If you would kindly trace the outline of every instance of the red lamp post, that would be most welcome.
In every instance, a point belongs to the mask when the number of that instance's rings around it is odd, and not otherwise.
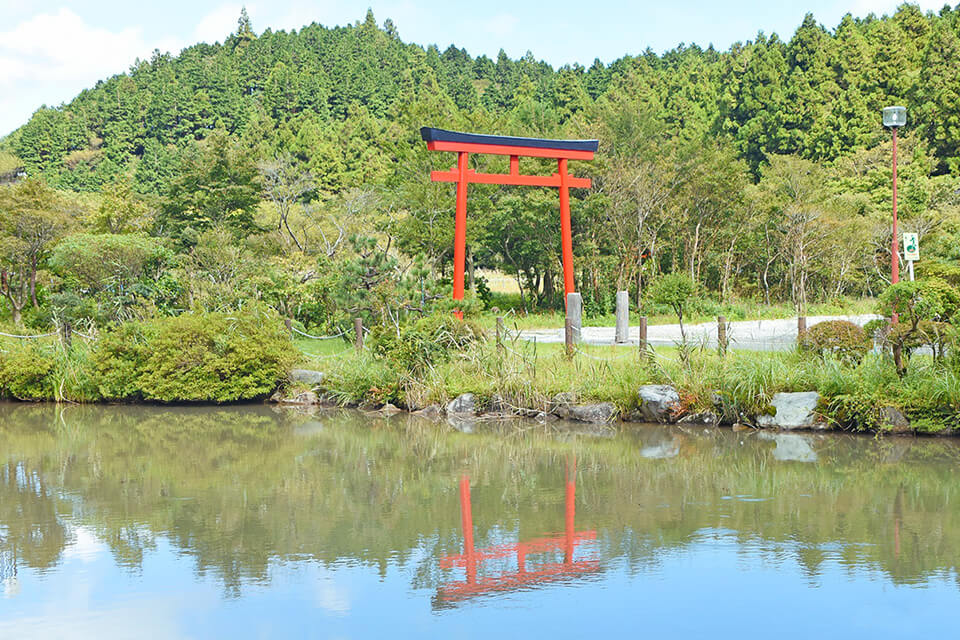
[[[891,254],[891,283],[896,284],[899,280],[898,229],[897,204],[897,129],[906,124],[906,108],[901,106],[885,107],[882,112],[883,116],[883,125],[892,129],[892,209],[893,213]]]

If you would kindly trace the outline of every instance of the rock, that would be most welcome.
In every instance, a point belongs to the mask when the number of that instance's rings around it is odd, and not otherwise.
[[[292,382],[314,386],[321,384],[325,375],[322,372],[318,371],[303,369],[293,369],[290,374],[290,379]]]
[[[292,398],[283,398],[281,401],[282,404],[302,405],[316,405],[319,401],[317,395],[313,392],[303,392]]]
[[[691,414],[682,418],[677,422],[680,424],[715,425],[719,424],[719,419],[716,413],[708,411],[692,414]]]
[[[476,408],[476,404],[474,394],[470,393],[464,393],[456,398],[447,405],[446,410],[449,415],[474,415]]]
[[[283,401],[284,397],[282,392],[278,390],[273,393],[269,398],[268,402],[273,403],[279,403]]]
[[[378,411],[384,404],[379,402],[370,400],[366,400],[358,405],[358,410],[369,412]]]
[[[596,424],[605,423],[611,421],[616,413],[616,408],[614,404],[609,402],[589,404],[577,405],[564,405],[555,409],[554,413],[560,417],[571,420]]]
[[[820,426],[816,412],[816,408],[819,401],[819,394],[815,392],[795,392],[791,393],[778,393],[773,396],[770,404],[775,410],[774,415],[762,415],[757,418],[757,424],[761,427],[769,427],[786,429],[807,428],[815,428]]]
[[[578,397],[576,393],[572,392],[563,392],[555,395],[550,402],[549,410],[555,413],[559,409],[574,404],[578,401]]]
[[[402,410],[389,402],[380,408],[379,412],[387,417],[395,415],[402,412]]]
[[[433,404],[412,413],[414,415],[426,418],[436,419],[440,417],[442,413],[442,408],[438,404]]]
[[[645,421],[664,423],[673,421],[676,413],[680,409],[679,396],[676,390],[671,385],[643,385],[638,389],[639,411]]]
[[[897,407],[888,406],[882,407],[879,411],[879,425],[883,431],[891,433],[912,433],[913,430],[906,416]]]

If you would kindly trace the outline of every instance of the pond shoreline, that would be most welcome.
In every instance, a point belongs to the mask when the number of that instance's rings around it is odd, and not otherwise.
[[[960,429],[949,428],[936,432],[922,431],[908,428],[890,429],[854,429],[831,425],[818,415],[813,423],[808,425],[788,426],[773,424],[761,425],[754,421],[730,421],[712,412],[672,414],[666,412],[662,420],[653,419],[639,411],[622,413],[611,403],[578,403],[562,398],[543,407],[506,407],[501,402],[499,408],[490,409],[489,400],[486,408],[479,409],[476,400],[463,397],[475,395],[470,393],[462,394],[445,405],[435,403],[421,408],[401,407],[393,404],[373,401],[340,403],[321,391],[306,391],[289,397],[277,392],[266,401],[267,405],[305,412],[326,411],[339,409],[357,411],[364,415],[375,417],[412,416],[439,422],[445,420],[455,427],[472,424],[514,420],[533,421],[546,425],[557,422],[580,424],[586,427],[607,428],[656,426],[661,427],[707,427],[731,429],[735,432],[742,431],[780,433],[808,433],[862,436],[877,439],[882,436],[925,438],[960,438]]]

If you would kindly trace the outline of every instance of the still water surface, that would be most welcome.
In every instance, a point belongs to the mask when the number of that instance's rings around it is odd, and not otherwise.
[[[740,432],[721,429],[638,427],[617,431],[554,423],[547,426],[517,422],[450,426],[401,416],[388,419],[340,411],[313,415],[255,406],[224,408],[66,407],[0,404],[0,638],[417,637],[618,637],[624,635],[727,638],[892,637],[954,636],[960,622],[960,487],[957,476],[960,449],[955,441]]]

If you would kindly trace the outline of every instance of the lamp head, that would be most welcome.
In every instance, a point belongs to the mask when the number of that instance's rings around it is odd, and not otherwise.
[[[882,110],[882,117],[883,125],[887,127],[895,128],[903,126],[906,124],[906,108],[902,106],[890,106],[892,107],[887,107]]]

